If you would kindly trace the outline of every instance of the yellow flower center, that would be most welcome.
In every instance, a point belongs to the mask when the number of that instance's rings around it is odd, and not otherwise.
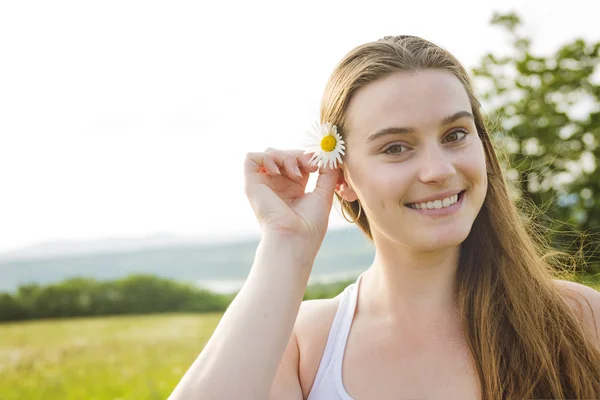
[[[330,135],[323,137],[320,144],[320,145],[323,151],[330,152],[334,150],[337,142],[334,136]]]

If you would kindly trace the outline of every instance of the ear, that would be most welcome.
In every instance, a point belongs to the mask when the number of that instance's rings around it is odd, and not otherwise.
[[[336,185],[335,191],[344,199],[349,202],[353,202],[353,201],[357,200],[357,196],[352,186],[348,181],[347,176],[347,170],[344,168],[340,168],[340,171]]]

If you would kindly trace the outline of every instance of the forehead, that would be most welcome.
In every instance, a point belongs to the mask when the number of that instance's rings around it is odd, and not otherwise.
[[[410,127],[418,130],[429,126],[438,125],[441,120],[459,111],[471,111],[470,101],[467,93],[461,82],[451,72],[431,69],[414,72],[398,72],[371,83],[361,88],[353,95],[347,110],[347,130],[353,135],[366,136],[382,128],[397,127]]]

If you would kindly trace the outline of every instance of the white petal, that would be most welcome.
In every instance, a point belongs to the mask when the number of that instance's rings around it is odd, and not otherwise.
[[[319,136],[313,131],[307,131],[306,134],[311,140],[312,141],[319,140]]]
[[[308,139],[305,143],[304,148],[307,150],[303,153],[308,154],[312,153],[309,163],[313,165],[328,166],[331,168],[337,168],[338,164],[343,164],[342,155],[345,155],[345,142],[338,131],[337,126],[329,122],[320,123],[318,120],[313,122],[312,129],[306,132]],[[331,152],[327,152],[322,149],[321,144],[324,137],[328,136],[329,135],[334,137],[336,141],[334,149]]]

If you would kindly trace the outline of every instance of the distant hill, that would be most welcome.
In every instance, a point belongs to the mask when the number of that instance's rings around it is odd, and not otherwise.
[[[201,244],[207,244],[238,241],[241,239],[248,239],[256,236],[247,234],[236,237],[231,235],[226,238],[222,236],[200,237],[181,237],[166,233],[157,233],[152,235],[141,237],[114,238],[95,240],[84,240],[80,241],[64,240],[44,242],[28,246],[15,250],[0,253],[0,262],[6,261],[23,260],[30,260],[34,258],[45,258],[62,256],[85,255],[103,253],[111,253],[129,251],[137,251],[149,248],[185,246],[191,246]]]
[[[118,241],[105,241],[101,247],[96,244],[86,247],[85,243],[79,243],[75,250],[75,254],[65,254],[68,250],[68,246],[59,251],[50,247],[42,247],[41,251],[19,252],[16,257],[0,259],[0,291],[12,292],[21,285],[30,283],[47,284],[78,276],[105,280],[119,278],[133,274],[150,274],[182,281],[200,283],[206,282],[209,287],[218,289],[220,281],[224,292],[228,288],[233,290],[246,278],[252,264],[259,239],[251,239],[215,244],[182,243],[171,237],[163,237],[141,243],[131,242],[127,245]],[[317,281],[328,281],[356,276],[371,264],[374,253],[373,247],[356,227],[328,231],[314,266],[312,276]]]

